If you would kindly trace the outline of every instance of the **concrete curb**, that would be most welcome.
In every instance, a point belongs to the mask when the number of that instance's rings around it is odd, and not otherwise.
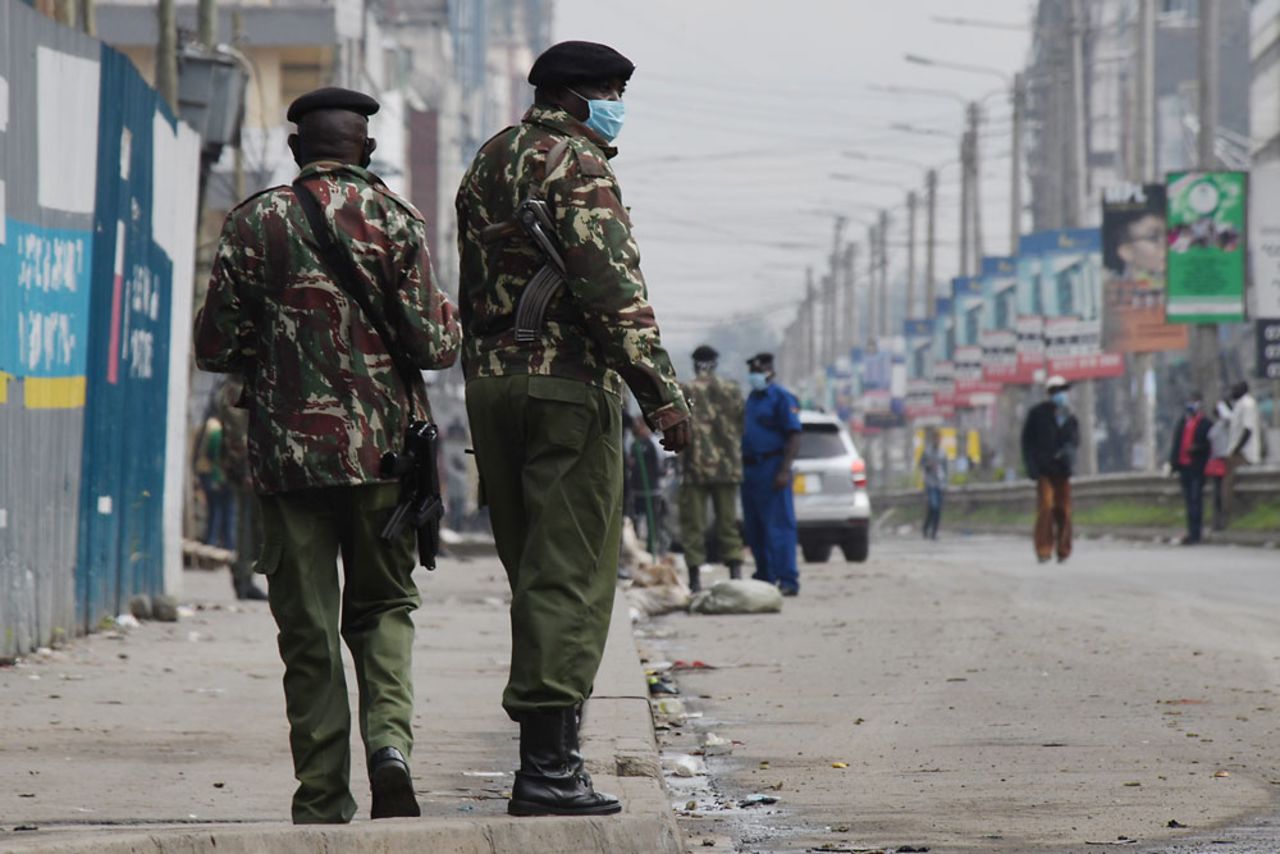
[[[1097,541],[1110,539],[1115,541],[1170,544],[1178,540],[1186,532],[1170,528],[1144,528],[1122,527],[1103,529],[1097,526],[1077,525],[1074,529],[1075,539]],[[1280,545],[1280,533],[1265,531],[1211,531],[1206,529],[1204,533],[1204,545],[1229,545],[1252,548],[1275,548]],[[1024,536],[1030,541],[1031,525],[987,524],[968,523],[963,519],[953,519],[949,526],[944,508],[943,532]],[[892,519],[885,519],[882,528],[890,532],[896,527]]]
[[[18,833],[0,841],[0,854],[257,854],[397,854],[401,852],[431,852],[435,854],[472,854],[608,852],[612,854],[682,854],[685,850],[664,785],[645,681],[632,634],[625,596],[617,595],[595,698],[589,703],[582,744],[597,788],[620,796],[625,810],[618,816],[590,818],[515,818],[402,819],[374,822],[364,821],[345,826],[294,826],[283,824],[223,824],[166,826],[141,829],[137,826],[47,833],[25,842]]]

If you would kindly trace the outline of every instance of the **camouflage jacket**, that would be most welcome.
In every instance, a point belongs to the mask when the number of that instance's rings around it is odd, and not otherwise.
[[[697,485],[740,483],[742,479],[741,446],[744,414],[744,399],[738,384],[710,373],[704,373],[682,387],[693,414],[691,447],[682,455],[683,473],[687,482]]]
[[[205,370],[241,374],[246,381],[242,404],[249,412],[248,451],[255,488],[260,494],[378,481],[381,453],[400,447],[409,412],[409,398],[386,347],[397,347],[419,370],[446,368],[455,361],[460,333],[447,299],[433,278],[421,215],[368,171],[351,165],[320,161],[304,168],[299,176],[316,197],[341,247],[353,255],[373,309],[383,316],[394,340],[383,343],[361,309],[331,280],[301,207],[288,185],[269,189],[247,200],[227,215],[204,304],[196,320],[195,347],[198,366]],[[429,417],[425,388],[418,375],[412,397],[415,417]]]
[[[620,395],[625,379],[652,428],[660,431],[688,417],[688,410],[660,336],[639,264],[639,252],[609,159],[617,151],[563,110],[534,105],[519,125],[505,130],[484,144],[464,178],[457,197],[460,255],[460,308],[464,332],[463,363],[467,380],[491,376],[542,374],[579,380]],[[522,231],[486,242],[482,234],[487,227],[512,222],[517,205],[532,193],[549,202],[568,273],[567,282],[548,308],[546,326],[539,341],[523,346],[514,341],[514,316],[523,288],[542,265],[541,258]],[[563,141],[551,172],[547,175],[548,153]]]

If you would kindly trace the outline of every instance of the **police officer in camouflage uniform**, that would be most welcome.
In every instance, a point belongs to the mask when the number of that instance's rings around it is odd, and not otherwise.
[[[421,370],[446,368],[455,360],[460,334],[453,309],[433,279],[422,216],[366,169],[376,142],[367,137],[367,117],[379,108],[373,98],[347,89],[322,89],[297,98],[287,114],[299,129],[288,141],[300,168],[300,189],[313,195],[340,251],[350,254],[361,280],[344,286],[363,290],[391,340],[386,340],[328,267],[294,189],[274,187],[247,200],[227,215],[206,299],[197,321],[195,348],[200,368],[243,375],[249,423],[249,461],[262,515],[263,541],[256,569],[267,576],[270,607],[277,624],[297,788],[291,814],[296,823],[348,822],[357,808],[349,789],[350,718],[340,645],[344,639],[354,660],[359,694],[359,726],[368,759],[374,818],[419,814],[407,761],[412,745],[411,614],[421,600],[410,575],[416,564],[415,533],[409,529],[393,544],[378,538],[398,498],[399,486],[379,476],[382,452],[399,448],[409,420],[430,418]],[[396,372],[392,351],[419,371]],[[346,578],[340,595],[336,565],[340,553]]]
[[[464,178],[457,197],[460,253],[460,303],[467,404],[478,468],[498,550],[510,582],[513,650],[503,707],[520,726],[520,763],[508,808],[512,814],[607,814],[621,809],[617,799],[594,791],[577,748],[581,706],[591,692],[610,622],[622,518],[621,394],[624,380],[667,450],[681,451],[689,442],[689,414],[649,304],[630,221],[609,161],[622,116],[622,94],[635,66],[610,47],[568,41],[551,47],[536,60],[527,79],[536,87],[536,101],[522,121],[485,143]],[[517,342],[515,314],[522,292],[544,262],[531,239],[513,222],[518,204],[532,195],[547,201],[567,273],[531,343]]]
[[[718,354],[711,346],[703,345],[693,351],[695,379],[682,387],[694,415],[691,446],[683,456],[679,498],[681,537],[689,575],[689,588],[695,592],[701,589],[700,567],[706,560],[705,536],[707,527],[706,509],[709,501],[712,507],[720,553],[732,579],[740,578],[743,555],[743,545],[737,524],[736,500],[742,479],[741,450],[744,398],[737,384],[716,374]]]

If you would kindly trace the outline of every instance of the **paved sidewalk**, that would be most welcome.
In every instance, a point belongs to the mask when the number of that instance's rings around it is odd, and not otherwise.
[[[624,797],[623,816],[593,819],[508,819],[504,800],[517,761],[517,729],[499,706],[509,648],[505,577],[494,557],[464,561],[446,560],[435,573],[417,573],[424,604],[416,614],[415,675],[417,702],[413,767],[424,818],[370,822],[362,747],[353,733],[353,792],[360,807],[355,823],[345,828],[293,828],[288,822],[292,778],[275,630],[265,603],[236,603],[226,573],[187,572],[182,598],[200,610],[175,624],[148,623],[125,633],[103,632],[0,671],[0,852],[335,851],[681,851],[668,799],[656,774],[657,762],[645,689],[624,607],[618,607],[583,744],[599,787]],[[348,685],[354,693],[355,679],[348,665]]]

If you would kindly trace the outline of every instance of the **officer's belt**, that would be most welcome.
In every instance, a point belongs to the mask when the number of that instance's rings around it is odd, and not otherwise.
[[[768,459],[779,457],[783,455],[783,450],[779,450],[757,455],[743,455],[742,460],[745,465],[753,465],[764,461]]]

